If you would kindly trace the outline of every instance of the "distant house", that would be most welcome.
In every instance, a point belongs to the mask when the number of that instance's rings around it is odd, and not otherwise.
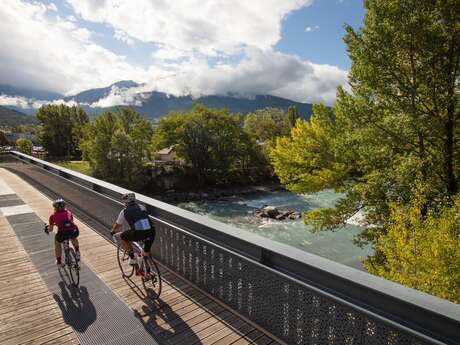
[[[170,162],[178,161],[179,160],[176,153],[175,149],[175,145],[174,145],[167,148],[164,148],[156,152],[157,159],[161,161]]]

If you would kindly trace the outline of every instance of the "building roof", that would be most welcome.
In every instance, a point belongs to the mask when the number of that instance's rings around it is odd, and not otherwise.
[[[164,148],[158,151],[157,150],[157,154],[162,154],[164,155],[169,154],[174,150],[175,146],[174,144],[173,146],[167,147],[169,148]]]

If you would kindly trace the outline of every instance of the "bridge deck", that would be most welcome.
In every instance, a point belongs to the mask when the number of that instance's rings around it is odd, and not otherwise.
[[[133,314],[150,334],[152,343],[171,344],[280,344],[265,332],[220,304],[178,276],[162,267],[163,275],[163,290],[159,301],[152,301],[146,294],[138,277],[122,279],[116,260],[116,253],[114,245],[87,226],[77,220],[80,230],[80,243],[84,268],[91,271],[132,310]],[[0,168],[0,197],[3,194],[0,204],[0,336],[3,344],[81,344],[89,343],[82,334],[82,330],[75,331],[75,327],[55,299],[44,281],[44,277],[48,272],[39,272],[16,235],[7,219],[7,214],[15,214],[19,216],[32,212],[45,222],[51,210],[49,199],[15,175]],[[95,312],[96,318],[111,318],[116,319],[118,315],[108,315],[96,308]],[[15,204],[13,194],[26,204],[22,205]],[[85,275],[82,274],[81,286],[85,286]],[[50,238],[49,251],[53,251]],[[109,339],[106,343],[116,343]],[[58,270],[52,266],[50,270]]]

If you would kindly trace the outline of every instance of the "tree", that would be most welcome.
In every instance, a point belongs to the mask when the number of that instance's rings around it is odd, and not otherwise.
[[[179,157],[183,159],[197,180],[197,184],[200,186],[206,183],[215,183],[222,184],[263,175],[268,165],[262,156],[254,138],[243,130],[243,118],[237,114],[230,114],[227,110],[219,109],[212,109],[196,104],[190,112],[184,113],[173,113],[161,119],[155,131],[152,147],[156,150],[175,145]],[[252,173],[257,168],[257,174]]]
[[[180,155],[190,164],[197,179],[199,186],[207,182],[225,182],[234,162],[237,151],[240,135],[242,131],[242,120],[241,116],[233,115],[226,110],[222,109],[213,109],[207,108],[201,105],[195,105],[189,115],[184,118],[185,120],[178,133],[178,150]]]
[[[419,216],[426,201],[422,198],[416,198],[409,206],[392,203],[390,207],[390,220],[387,234],[381,234],[377,242],[377,249],[382,252],[387,261],[383,264],[371,258],[366,261],[365,265],[369,272],[397,282],[455,302],[460,304],[460,230],[460,197],[456,197],[453,203],[444,203],[440,206],[440,210],[436,213],[430,212],[423,219]]]
[[[33,150],[33,145],[31,141],[27,139],[23,138],[19,138],[16,142],[16,146],[18,147],[19,151],[26,154],[31,155]]]
[[[172,112],[166,116],[161,118],[158,123],[154,131],[154,135],[152,141],[152,150],[155,152],[160,150],[164,148],[170,147],[178,142],[179,130],[180,127],[183,126],[185,118],[187,115],[186,113]]]
[[[112,182],[119,183],[135,188],[143,184],[142,173],[150,154],[149,147],[152,135],[152,128],[150,122],[142,117],[131,108],[123,107],[114,112],[107,112],[98,117],[84,128],[84,140],[81,145],[84,159],[88,160],[95,176]]]
[[[60,105],[45,105],[40,108],[36,115],[41,125],[41,129],[39,135],[39,140],[41,144],[51,157],[81,158],[81,152],[79,147],[83,134],[82,130],[85,124],[88,123],[88,116],[81,108],[71,107],[62,104]]]
[[[451,203],[459,191],[460,156],[459,139],[460,8],[457,1],[403,0],[367,0],[365,6],[367,11],[363,28],[358,32],[347,26],[345,39],[352,62],[349,78],[351,93],[339,88],[334,113],[325,117],[324,110],[317,108],[310,122],[297,123],[288,139],[279,139],[271,154],[277,174],[283,183],[296,192],[311,192],[326,188],[333,188],[344,193],[344,197],[333,209],[321,209],[308,213],[305,220],[317,229],[334,229],[360,210],[365,211],[364,230],[357,239],[358,243],[373,243],[376,250],[373,260],[383,265],[390,259],[378,247],[379,239],[391,229],[391,206],[394,202],[403,207],[411,204],[417,196],[417,185],[423,185],[424,202],[419,208],[421,219],[440,211],[439,202],[447,198]],[[283,149],[283,145],[289,146],[292,150]]]
[[[288,119],[291,126],[292,127],[294,127],[296,123],[296,122],[300,117],[300,115],[296,106],[290,106],[288,109]]]
[[[255,112],[247,114],[244,124],[245,130],[253,135],[261,142],[271,141],[277,137],[288,135],[291,127],[290,120],[287,114],[283,109],[275,108],[267,108],[263,109],[257,110]]]

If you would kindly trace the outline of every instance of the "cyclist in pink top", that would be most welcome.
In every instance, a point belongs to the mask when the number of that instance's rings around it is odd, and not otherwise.
[[[52,232],[55,225],[57,228],[57,232],[55,236],[55,246],[56,262],[57,266],[62,265],[61,258],[61,244],[65,239],[70,239],[75,250],[77,259],[79,262],[80,258],[79,243],[77,238],[79,234],[79,228],[74,224],[72,212],[66,208],[66,202],[62,199],[58,199],[53,202],[54,212],[49,218],[49,222],[48,231]]]

